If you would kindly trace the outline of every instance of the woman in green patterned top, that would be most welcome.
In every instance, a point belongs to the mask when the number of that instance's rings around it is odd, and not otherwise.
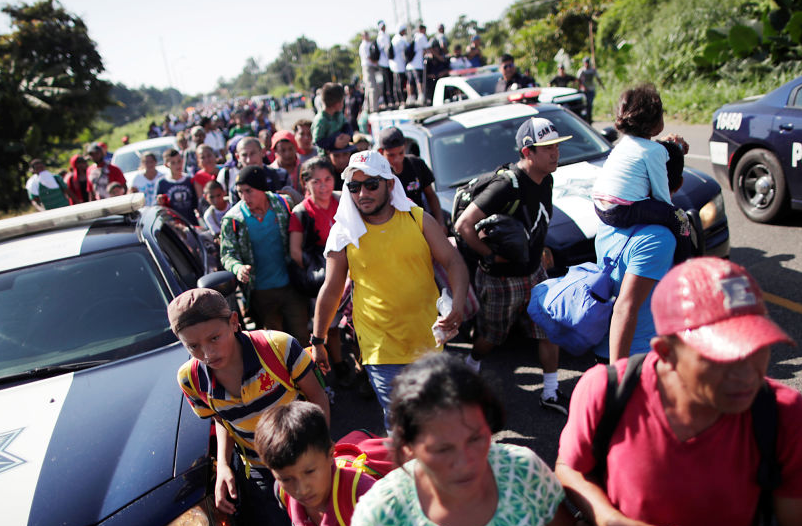
[[[395,379],[390,411],[394,451],[397,463],[401,466],[376,483],[359,501],[351,522],[352,526],[395,525],[459,526],[556,525],[574,524],[563,504],[564,492],[558,480],[546,464],[529,449],[509,444],[491,444],[491,435],[503,427],[503,407],[481,378],[458,358],[443,353],[428,356],[410,365]]]

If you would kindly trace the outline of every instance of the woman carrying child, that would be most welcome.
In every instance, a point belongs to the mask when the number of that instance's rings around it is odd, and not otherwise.
[[[456,357],[443,353],[428,356],[408,366],[395,378],[390,410],[393,444],[396,460],[402,466],[381,479],[358,503],[351,522],[353,526],[394,525],[421,525],[500,526],[524,524],[535,526],[574,524],[563,504],[564,491],[552,471],[534,452],[521,446],[492,443],[491,436],[503,427],[503,406],[477,373]]]

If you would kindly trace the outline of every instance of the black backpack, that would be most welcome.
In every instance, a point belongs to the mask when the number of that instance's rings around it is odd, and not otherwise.
[[[758,506],[759,525],[768,526],[772,524],[773,512],[772,492],[781,485],[781,467],[777,459],[776,448],[778,421],[778,409],[775,393],[768,383],[764,382],[750,409],[752,416],[754,434],[760,455],[760,460],[756,477],[761,490]],[[607,469],[607,457],[612,436],[635,388],[639,384],[643,363],[648,353],[642,353],[629,358],[620,384],[619,385],[617,368],[613,365],[607,365],[608,379],[603,413],[593,438],[592,449],[596,464],[591,474],[603,482]]]
[[[483,191],[485,190],[490,183],[498,178],[509,178],[514,188],[520,192],[520,187],[518,179],[512,170],[502,168],[492,173],[483,174],[458,187],[454,196],[451,215],[452,225],[456,225],[457,221],[471,202]],[[507,204],[503,212],[505,215],[513,215],[521,203],[520,194],[518,198]]]
[[[405,57],[407,62],[411,62],[415,56],[416,52],[415,47],[415,42],[413,41],[412,43],[408,43],[406,48],[405,51]]]
[[[374,62],[380,60],[380,50],[376,40],[375,40],[370,43],[368,53],[369,59]]]
[[[390,60],[395,58],[395,52],[393,44],[391,40],[390,43],[386,51],[387,56]]]

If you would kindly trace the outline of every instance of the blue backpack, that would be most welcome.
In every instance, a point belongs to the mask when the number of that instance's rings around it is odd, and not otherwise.
[[[532,290],[527,312],[534,322],[543,329],[549,340],[573,355],[582,355],[601,342],[609,329],[615,298],[613,294],[614,284],[611,275],[629,241],[638,229],[632,232],[614,260],[604,258],[604,269],[600,269],[595,263],[589,262],[570,267],[564,276],[546,280],[536,285]]]

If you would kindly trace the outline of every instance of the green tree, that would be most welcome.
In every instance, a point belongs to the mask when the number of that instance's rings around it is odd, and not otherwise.
[[[89,38],[86,26],[80,18],[68,12],[56,1],[45,0],[32,4],[7,5],[1,9],[11,20],[12,33],[0,35],[0,115],[4,116],[0,132],[0,208],[7,210],[18,206],[25,201],[24,185],[27,165],[24,157],[47,157],[65,145],[71,146],[71,140],[91,124],[100,111],[111,103],[109,96],[111,84],[97,78],[104,68],[94,42]]]

